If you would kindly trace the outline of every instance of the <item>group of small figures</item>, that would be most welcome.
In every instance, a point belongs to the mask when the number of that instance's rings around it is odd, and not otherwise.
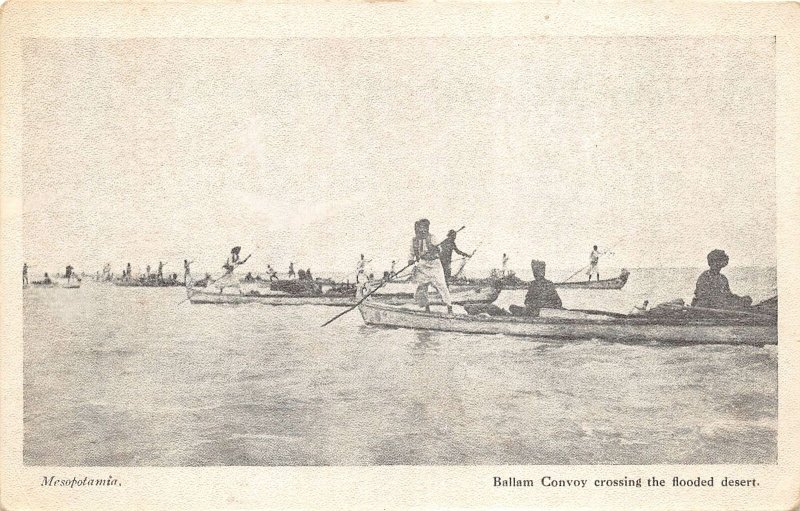
[[[26,262],[23,262],[22,277],[23,287],[26,287],[31,284],[34,285],[38,285],[49,286],[55,284],[48,272],[44,272],[42,280],[36,281],[29,281],[29,278],[28,274],[30,267]],[[67,280],[67,283],[74,281],[80,282],[81,278],[75,273],[74,269],[71,265],[67,265],[63,274],[63,278]],[[55,278],[62,278],[62,275],[56,273]]]

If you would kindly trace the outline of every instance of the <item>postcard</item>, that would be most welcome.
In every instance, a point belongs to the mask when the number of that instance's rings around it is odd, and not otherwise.
[[[82,509],[796,509],[800,500],[799,432],[800,202],[800,8],[790,3],[319,2],[83,2],[10,0],[0,21],[2,372],[0,503],[7,510]]]

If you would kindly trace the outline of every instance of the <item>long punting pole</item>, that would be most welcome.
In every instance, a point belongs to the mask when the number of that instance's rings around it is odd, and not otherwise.
[[[320,326],[324,327],[328,325],[339,318],[355,309],[359,306],[370,296],[390,281],[382,279],[381,283],[371,291],[363,296],[355,305],[344,311],[338,314],[332,318]],[[395,274],[399,274],[416,264],[416,260],[401,269]],[[455,232],[457,233],[464,229],[465,227],[464,225]],[[444,241],[436,245],[436,247],[440,246]]]

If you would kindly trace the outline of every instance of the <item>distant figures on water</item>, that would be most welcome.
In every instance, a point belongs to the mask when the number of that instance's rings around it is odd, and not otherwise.
[[[697,280],[692,306],[719,309],[731,309],[749,307],[752,303],[751,296],[739,296],[732,293],[726,276],[721,273],[721,269],[728,265],[729,257],[723,250],[714,249],[707,256],[709,269],[704,271]]]

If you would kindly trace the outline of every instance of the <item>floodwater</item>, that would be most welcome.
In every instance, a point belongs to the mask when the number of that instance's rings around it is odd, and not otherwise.
[[[319,325],[342,309],[310,306],[295,307],[191,305],[180,288],[123,288],[86,281],[80,289],[25,289],[24,294],[24,461],[26,465],[91,466],[574,464],[760,464],[777,462],[777,346],[633,344],[472,335],[365,327],[356,310],[323,329]],[[677,297],[690,298],[699,269],[633,271],[628,285],[622,291],[560,291],[566,307],[625,311],[649,297],[652,303]],[[760,300],[775,293],[775,269],[732,269],[727,271],[733,290]],[[523,292],[501,294],[500,305],[522,301]]]

